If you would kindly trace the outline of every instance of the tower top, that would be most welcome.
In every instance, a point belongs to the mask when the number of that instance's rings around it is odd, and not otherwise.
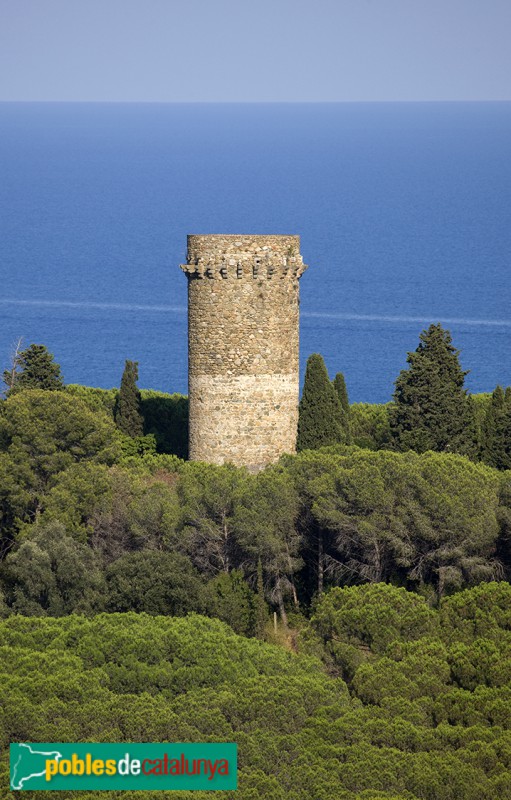
[[[241,278],[246,276],[259,277],[288,276],[298,278],[307,268],[300,253],[300,237],[296,235],[206,234],[192,234],[187,236],[187,263],[180,266],[189,278],[215,278],[219,279],[231,277]]]

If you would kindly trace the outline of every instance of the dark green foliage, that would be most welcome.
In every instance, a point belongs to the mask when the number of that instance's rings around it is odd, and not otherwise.
[[[188,464],[154,451],[153,437],[122,438],[112,422],[116,392],[69,386],[66,392],[22,391],[0,404],[0,743],[4,755],[10,741],[238,741],[241,779],[237,793],[219,794],[229,800],[500,800],[511,795],[511,586],[485,582],[511,568],[511,475],[451,453],[377,452],[339,445],[289,456],[255,476],[229,465]],[[185,398],[142,392],[142,410],[159,449],[173,448],[186,427]],[[510,389],[476,399],[477,429],[489,462],[501,467],[497,417],[511,400]],[[378,449],[388,445],[388,407],[357,404],[350,410],[354,441]],[[235,631],[262,639],[269,634],[267,602],[282,617],[282,639],[293,652],[239,637],[219,621],[185,615],[199,610],[226,621]],[[0,756],[0,796],[7,799],[7,756]],[[115,795],[91,792],[82,800],[104,800]],[[206,800],[206,793],[182,793],[186,800]],[[55,793],[44,792],[36,800],[61,800]],[[342,408],[323,366],[322,373]]]
[[[119,390],[114,388],[109,390],[73,384],[68,384],[65,388],[66,392],[81,399],[93,412],[105,412],[113,421]]]
[[[180,470],[177,492],[181,513],[179,525],[181,534],[179,546],[187,553],[201,573],[211,576],[241,568],[255,582],[258,560],[262,560],[267,594],[279,609],[282,619],[286,620],[285,599],[290,596],[294,604],[298,604],[294,576],[302,563],[299,555],[300,537],[294,524],[298,509],[298,498],[289,476],[280,472],[265,471],[253,476],[230,465],[217,466],[198,463],[187,463]]]
[[[344,376],[342,372],[338,372],[335,377],[333,383],[337,393],[343,410],[346,415],[349,415],[350,409],[348,394]]]
[[[108,464],[113,463],[120,455],[115,426],[106,416],[95,414],[80,400],[63,392],[49,392],[42,390],[28,390],[14,394],[2,403],[0,411],[0,475],[5,471],[6,481],[0,491],[0,530],[4,522],[11,536],[24,523],[37,522],[45,509],[48,494],[62,473],[74,464],[81,462],[90,462]],[[70,495],[70,501],[74,503],[74,495]]]
[[[438,611],[433,611],[417,596],[385,585],[332,591],[320,603],[311,621],[311,632],[302,638],[307,649],[315,635],[324,643],[324,659],[331,669],[341,669],[349,683],[351,691],[365,706],[364,720],[380,738],[368,742],[423,754],[415,760],[417,771],[414,784],[407,782],[407,788],[419,792],[420,797],[456,797],[451,785],[445,792],[435,777],[424,751],[443,753],[448,759],[435,761],[439,770],[453,769],[457,759],[462,796],[478,796],[470,787],[470,765],[477,790],[499,798],[508,767],[503,764],[495,771],[495,754],[503,741],[508,741],[511,727],[509,678],[511,674],[511,647],[510,630],[511,588],[505,583],[489,583],[444,599]],[[338,727],[361,739],[360,721],[351,713]],[[408,772],[407,760],[402,762],[403,774]],[[483,751],[489,761],[481,760]],[[478,771],[484,762],[483,774]]]
[[[397,639],[413,640],[437,632],[436,614],[427,604],[424,598],[405,589],[382,583],[333,589],[325,595],[314,614],[314,628],[326,640],[340,640],[355,646],[369,649],[375,654],[384,654],[389,645]]]
[[[262,565],[264,596],[285,622],[288,609],[308,606],[316,592],[340,583],[389,580],[441,595],[503,574],[499,559],[509,569],[511,532],[511,491],[498,472],[455,455],[373,452],[336,446],[327,451],[306,451],[254,476],[234,467],[181,462],[174,457],[149,452],[121,458],[118,433],[102,409],[93,411],[77,396],[31,390],[9,397],[0,408],[0,556],[5,556],[21,534],[30,533],[32,525],[61,522],[67,534],[91,547],[100,560],[101,571],[128,553],[156,550],[188,557],[205,580],[241,569],[252,591],[256,586],[259,559]]]
[[[499,531],[499,492],[501,481],[497,472],[455,456],[442,457],[438,454],[426,454],[421,460],[419,493],[415,514],[415,524],[411,532],[411,538],[415,551],[414,564],[409,577],[422,583],[428,583],[433,579],[439,595],[501,575],[501,565],[494,559]]]
[[[229,574],[223,573],[212,579],[207,585],[208,593],[208,615],[216,617],[227,623],[236,633],[248,636],[253,635],[255,630],[255,613],[256,609],[254,593],[250,590],[240,570],[233,570]]]
[[[144,436],[133,437],[126,435],[122,435],[120,439],[120,444],[122,452],[122,460],[127,460],[146,456],[156,454],[156,440],[154,434],[148,434]]]
[[[112,463],[119,455],[115,428],[106,416],[93,414],[82,401],[63,392],[48,393],[40,390],[31,390],[11,397],[2,404],[0,416],[0,449],[12,456],[20,466],[25,464],[36,471],[39,478],[46,482],[55,474],[75,462],[89,460],[101,463]]]
[[[266,626],[268,619],[268,608],[265,600],[263,574],[261,558],[259,558],[257,568],[257,577],[256,592],[254,600],[254,634],[257,638],[264,639]]]
[[[325,585],[327,564],[332,537],[319,521],[315,512],[316,490],[316,482],[323,480],[325,474],[335,469],[338,462],[338,455],[333,453],[328,448],[320,451],[307,451],[296,457],[284,457],[282,461],[293,481],[299,498],[299,512],[297,520],[297,530],[302,534],[302,554],[305,562],[301,577],[305,590],[308,602],[315,593],[322,594]]]
[[[32,505],[32,498],[28,486],[24,485],[24,476],[17,478],[14,472],[12,461],[6,453],[0,451],[0,559],[4,558],[15,542],[20,526],[20,521]]]
[[[327,445],[335,444],[343,440],[342,415],[342,409],[338,395],[329,378],[322,356],[318,354],[313,354],[308,359],[302,396],[299,407],[299,415],[297,445],[297,450],[314,449]]]
[[[44,345],[31,344],[27,349],[17,352],[14,358],[12,368],[4,372],[3,379],[7,387],[7,395],[27,389],[39,389],[49,391],[58,391],[64,388],[60,367],[54,360],[53,356]]]
[[[433,324],[420,334],[420,343],[416,351],[408,354],[408,369],[402,371],[396,381],[393,405],[390,412],[391,430],[397,446],[402,450],[412,449],[422,453],[429,450],[458,452],[469,455],[475,455],[477,443],[475,415],[471,400],[464,387],[466,372],[462,370],[459,361],[459,353],[452,344],[450,333],[439,324]]]
[[[158,462],[161,457],[155,457],[156,465],[155,470],[137,467],[132,469],[116,467],[109,471],[109,489],[97,505],[92,528],[89,539],[92,547],[100,554],[104,563],[109,564],[128,552],[157,550],[163,551],[177,550],[176,535],[177,521],[179,513],[175,485],[175,475],[160,468]]]
[[[441,626],[443,636],[446,642],[452,637],[467,644],[480,639],[486,639],[499,643],[503,636],[508,640],[511,632],[511,584],[504,582],[481,583],[472,589],[462,591],[443,599],[440,606]]]
[[[142,390],[141,412],[144,419],[144,426],[146,433],[155,435],[158,452],[163,453],[172,453],[183,459],[188,458],[188,398],[178,394],[169,395],[148,390]]]
[[[5,800],[15,800],[7,789],[8,743],[12,741],[237,741],[239,750],[239,800],[476,800],[501,800],[509,796],[509,754],[511,727],[509,585],[488,584],[443,601],[440,611],[432,611],[420,597],[389,586],[355,587],[325,595],[309,625],[324,644],[324,669],[319,660],[239,636],[221,622],[193,615],[182,619],[126,614],[37,619],[12,616],[0,623],[0,703],[2,707],[0,779]],[[346,684],[336,676],[346,661],[343,647],[354,653]],[[116,793],[85,793],[86,800],[109,800]],[[60,800],[61,792],[45,792],[37,800]],[[218,793],[220,800],[235,800],[234,793]],[[207,800],[209,792],[182,796]],[[181,797],[180,793],[157,792],[158,797]]]
[[[42,517],[42,521],[57,520],[63,524],[67,533],[85,542],[93,531],[96,510],[110,497],[111,489],[110,471],[107,465],[90,461],[82,461],[70,465],[67,469],[55,475],[51,487],[45,496]]]
[[[0,588],[0,619],[6,618],[11,612],[11,610],[7,603],[5,598],[5,594],[2,588]]]
[[[340,372],[336,374],[333,383],[334,387],[340,402],[342,414],[341,419],[341,424],[342,432],[341,441],[347,444],[351,444],[351,416],[350,407],[347,389],[343,373]]]
[[[392,439],[389,420],[391,403],[383,404],[355,403],[350,406],[350,418],[352,439],[353,443],[360,447],[376,450],[387,448]]]
[[[434,613],[427,605],[424,599],[403,589],[381,583],[342,589],[331,589],[318,606],[312,620],[312,629],[323,643],[326,655],[341,669],[345,678],[352,678],[356,670],[367,658],[369,653],[384,654],[388,646],[397,639],[414,640],[437,631],[438,624]]]
[[[245,470],[238,469],[231,465],[215,466],[197,462],[190,462],[183,467],[177,489],[181,513],[181,526],[183,541],[183,547],[201,573],[213,577],[220,572],[228,573],[238,565],[239,546],[236,534],[236,524],[235,517],[237,506],[247,475]]]
[[[119,394],[115,411],[115,422],[122,433],[133,438],[144,436],[144,423],[141,411],[141,395],[137,386],[138,374],[138,362],[126,360],[121,382]]]
[[[473,408],[475,416],[479,453],[484,444],[483,438],[484,436],[483,430],[488,410],[491,403],[492,396],[491,393],[480,393],[476,394],[472,394],[471,396]]]
[[[22,540],[20,546],[7,557],[5,564],[7,587],[11,586],[13,611],[24,615],[43,616],[61,616],[75,612],[90,613],[97,607],[102,594],[103,578],[90,549],[67,535],[64,526],[58,522],[51,522],[45,525],[33,526],[30,536]]]
[[[255,574],[260,557],[263,565],[263,571],[268,598],[278,606],[282,620],[286,625],[285,598],[290,597],[296,609],[299,605],[294,576],[303,564],[300,554],[301,537],[295,526],[298,510],[299,499],[291,478],[288,474],[270,468],[255,475],[248,476],[237,504],[234,520],[238,545],[241,551],[249,561],[251,574]]]
[[[301,523],[307,543],[314,536],[307,559],[312,559],[321,535],[321,557],[326,583],[392,580],[407,581],[418,588],[425,584],[433,585],[439,594],[498,575],[500,567],[494,556],[500,530],[501,478],[497,472],[459,456],[430,453],[419,455],[412,452],[406,454],[355,450],[342,454],[323,452],[306,452],[291,460],[288,467],[294,478],[301,500]]]
[[[498,544],[497,555],[501,561],[504,567],[504,575],[509,581],[511,578],[511,469],[503,474],[500,490],[498,516],[499,516],[500,534]]]
[[[482,436],[481,457],[484,462],[498,469],[511,469],[511,392],[505,391],[498,385],[491,396],[491,401],[488,406],[482,428]]]
[[[178,394],[170,394],[142,389],[140,410],[143,417],[146,436],[155,436],[157,453],[176,454],[179,458],[186,459],[188,455],[188,398]],[[65,390],[84,400],[93,411],[105,410],[113,419],[119,393],[117,389],[106,390],[74,385],[68,385]],[[139,439],[135,447],[138,453],[141,449]]]
[[[199,577],[186,557],[178,553],[170,553],[146,551],[128,553],[110,565],[106,573],[107,596],[106,605],[107,610],[120,612],[131,611],[178,616],[194,611],[204,610],[205,604],[204,589]]]

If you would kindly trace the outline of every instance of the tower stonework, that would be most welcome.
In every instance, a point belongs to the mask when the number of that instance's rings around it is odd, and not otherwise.
[[[295,451],[298,418],[299,380],[299,278],[306,268],[301,257],[299,236],[268,235],[188,235],[187,264],[181,266],[188,279],[189,423],[189,458],[193,460],[219,464],[230,462],[256,471],[277,460],[282,453]]]

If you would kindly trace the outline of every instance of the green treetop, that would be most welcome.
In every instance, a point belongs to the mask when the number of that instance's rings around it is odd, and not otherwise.
[[[343,440],[342,433],[342,410],[340,401],[337,393],[329,378],[323,358],[320,354],[313,354],[308,358],[302,396],[299,408],[299,416],[297,446],[297,450],[314,449],[327,445],[331,445]]]
[[[497,386],[492,395],[483,425],[483,431],[481,453],[481,459],[491,466],[500,469],[511,469],[511,394],[508,387],[505,393],[501,386]]]
[[[121,382],[120,390],[115,415],[115,420],[118,427],[124,434],[133,437],[143,436],[144,428],[144,423],[141,411],[141,395],[137,386],[138,374],[138,362],[126,360]]]
[[[465,377],[468,373],[462,370],[459,361],[459,351],[453,346],[450,333],[439,324],[433,324],[420,334],[420,343],[416,350],[408,354],[409,368],[401,372],[395,383],[394,404],[390,414],[391,430],[397,446],[402,450],[412,449],[422,453],[429,450],[458,452],[469,455],[473,454],[475,447],[475,418],[471,400],[464,386]]]
[[[339,372],[335,377],[333,383],[334,388],[338,396],[340,402],[342,414],[342,440],[347,444],[351,443],[350,407],[348,394],[345,379],[343,373]]]
[[[13,358],[11,369],[3,371],[3,380],[7,387],[7,395],[26,389],[39,389],[57,391],[64,388],[60,367],[54,360],[53,354],[49,352],[45,346],[40,344],[32,344],[24,350],[17,350]]]

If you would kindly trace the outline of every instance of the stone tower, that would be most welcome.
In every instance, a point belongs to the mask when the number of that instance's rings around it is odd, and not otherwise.
[[[181,267],[188,277],[189,393],[189,459],[219,464],[229,461],[255,471],[278,459],[283,452],[295,452],[298,415],[299,383],[299,278],[306,268],[299,251],[299,236],[272,235],[188,235],[187,263]]]

